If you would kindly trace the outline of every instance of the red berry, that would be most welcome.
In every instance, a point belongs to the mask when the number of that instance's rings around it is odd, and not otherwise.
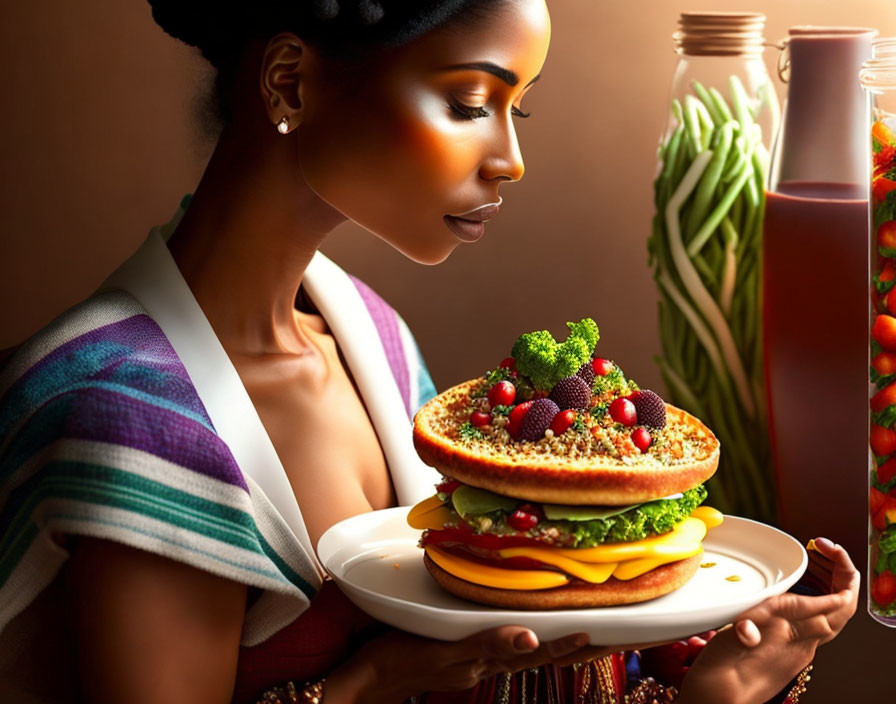
[[[508,518],[508,522],[512,528],[518,531],[524,532],[529,530],[537,525],[539,521],[539,517],[533,512],[528,511],[520,507],[513,512]]]
[[[873,600],[883,607],[887,607],[896,600],[896,578],[889,570],[885,570],[874,578],[871,589],[871,593]]]
[[[490,424],[492,419],[492,414],[479,411],[476,411],[471,414],[470,421],[471,425],[475,427],[481,427]]]
[[[508,406],[512,404],[516,396],[516,389],[512,382],[506,380],[495,383],[488,392],[488,400],[492,407],[500,405]]]
[[[613,370],[614,364],[609,360],[601,358],[596,358],[592,360],[592,367],[596,376],[605,376]]]
[[[514,357],[507,357],[499,363],[499,367],[515,370],[516,368],[516,363]]]
[[[518,435],[524,417],[534,402],[531,400],[520,404],[513,408],[508,417],[508,423],[506,428],[511,437],[516,438]]]
[[[556,436],[562,435],[572,424],[575,421],[577,413],[574,409],[569,409],[557,413],[551,423],[550,428]]]
[[[614,421],[629,427],[635,425],[637,421],[637,414],[635,406],[627,397],[620,397],[613,401],[609,407],[609,414]]]
[[[652,442],[652,438],[649,432],[644,428],[636,428],[632,433],[631,438],[634,444],[642,453],[646,453]]]
[[[453,493],[461,484],[458,480],[448,479],[435,487],[438,492],[449,494]]]

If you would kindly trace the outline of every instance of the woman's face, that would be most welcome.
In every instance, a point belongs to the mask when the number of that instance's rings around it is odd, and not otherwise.
[[[477,241],[484,233],[484,221],[496,215],[501,182],[519,180],[525,172],[513,122],[524,114],[523,97],[542,69],[549,43],[550,21],[544,0],[510,0],[476,23],[448,25],[378,59],[361,76],[345,81],[326,81],[322,74],[304,91],[305,103],[297,137],[302,174],[310,187],[332,207],[419,263],[436,263],[445,259],[459,243]]]

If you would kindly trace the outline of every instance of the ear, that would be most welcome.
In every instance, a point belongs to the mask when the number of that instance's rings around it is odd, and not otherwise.
[[[260,89],[270,121],[284,134],[294,129],[301,123],[303,110],[303,75],[309,47],[296,35],[289,33],[281,33],[271,39],[266,46],[261,62]]]

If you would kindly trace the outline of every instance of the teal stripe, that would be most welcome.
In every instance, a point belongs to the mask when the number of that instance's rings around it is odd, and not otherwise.
[[[418,364],[418,388],[417,409],[436,396],[437,392],[418,345],[414,342]]]
[[[43,519],[47,524],[55,520],[63,520],[81,523],[85,525],[101,525],[120,529],[126,534],[137,534],[155,539],[166,544],[179,548],[219,563],[285,583],[290,583],[281,572],[273,570],[263,570],[248,566],[243,563],[224,558],[218,553],[195,548],[190,542],[177,542],[164,535],[149,530],[136,523],[130,524],[92,516],[86,519],[83,515],[61,512],[48,513]],[[40,531],[35,523],[31,522],[26,527],[26,531],[16,543],[21,542],[24,548],[19,551],[19,560]],[[12,569],[18,561],[4,560],[0,567],[0,589],[2,589]],[[203,563],[195,566],[208,570],[208,563]],[[162,556],[170,557],[163,551]]]
[[[118,508],[149,517],[240,548],[264,555],[272,559],[287,579],[304,591],[313,588],[278,555],[275,561],[272,556],[278,554],[261,535],[253,518],[249,513],[165,485],[123,470],[92,464],[60,461],[48,464],[44,471],[18,488],[15,493],[21,492],[27,497],[11,521],[5,520],[4,540],[0,544],[0,556],[7,553],[10,536],[21,532],[40,502],[50,498],[62,498]]]
[[[26,519],[36,504],[46,496],[57,495],[72,498],[82,497],[87,502],[121,507],[151,516],[160,520],[193,530],[201,525],[202,532],[212,538],[246,549],[258,552],[255,524],[251,516],[244,511],[189,493],[171,487],[133,473],[101,465],[55,459],[46,465],[43,471],[25,482],[11,494],[9,504],[16,507],[16,520]],[[0,540],[0,555],[6,550],[6,537]],[[6,531],[18,529],[16,524],[6,526],[5,519],[2,524]],[[138,509],[143,504],[146,510]]]

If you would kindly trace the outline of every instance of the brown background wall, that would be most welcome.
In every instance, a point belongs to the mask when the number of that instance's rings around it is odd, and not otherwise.
[[[459,248],[448,262],[434,269],[413,264],[352,224],[339,227],[324,250],[351,272],[359,275],[395,305],[415,331],[439,388],[480,372],[504,357],[518,332],[543,326],[561,334],[564,321],[591,314],[602,327],[601,353],[619,361],[644,386],[662,387],[651,357],[658,352],[654,287],[646,266],[645,242],[652,213],[652,182],[657,137],[665,122],[669,87],[675,58],[670,37],[679,12],[686,9],[756,10],[768,14],[767,39],[777,40],[794,24],[834,24],[877,27],[883,35],[896,35],[896,4],[881,0],[765,0],[680,3],[655,0],[552,0],[553,42],[542,80],[526,99],[533,118],[518,123],[527,169],[525,180],[504,189],[505,206],[482,243]],[[0,85],[3,91],[0,263],[0,348],[16,343],[89,292],[142,241],[150,225],[164,221],[199,178],[211,147],[195,126],[195,97],[203,81],[203,69],[191,51],[166,36],[152,23],[148,5],[137,0],[78,3],[50,0],[37,4],[4,2],[0,8]],[[840,702],[847,693],[887,693],[884,652],[896,648],[896,632],[869,624],[861,603],[861,617],[822,654],[806,702]],[[512,285],[495,273],[509,268],[524,285]],[[459,347],[447,342],[460,332],[471,342]],[[778,52],[769,49],[767,61],[771,73]]]

